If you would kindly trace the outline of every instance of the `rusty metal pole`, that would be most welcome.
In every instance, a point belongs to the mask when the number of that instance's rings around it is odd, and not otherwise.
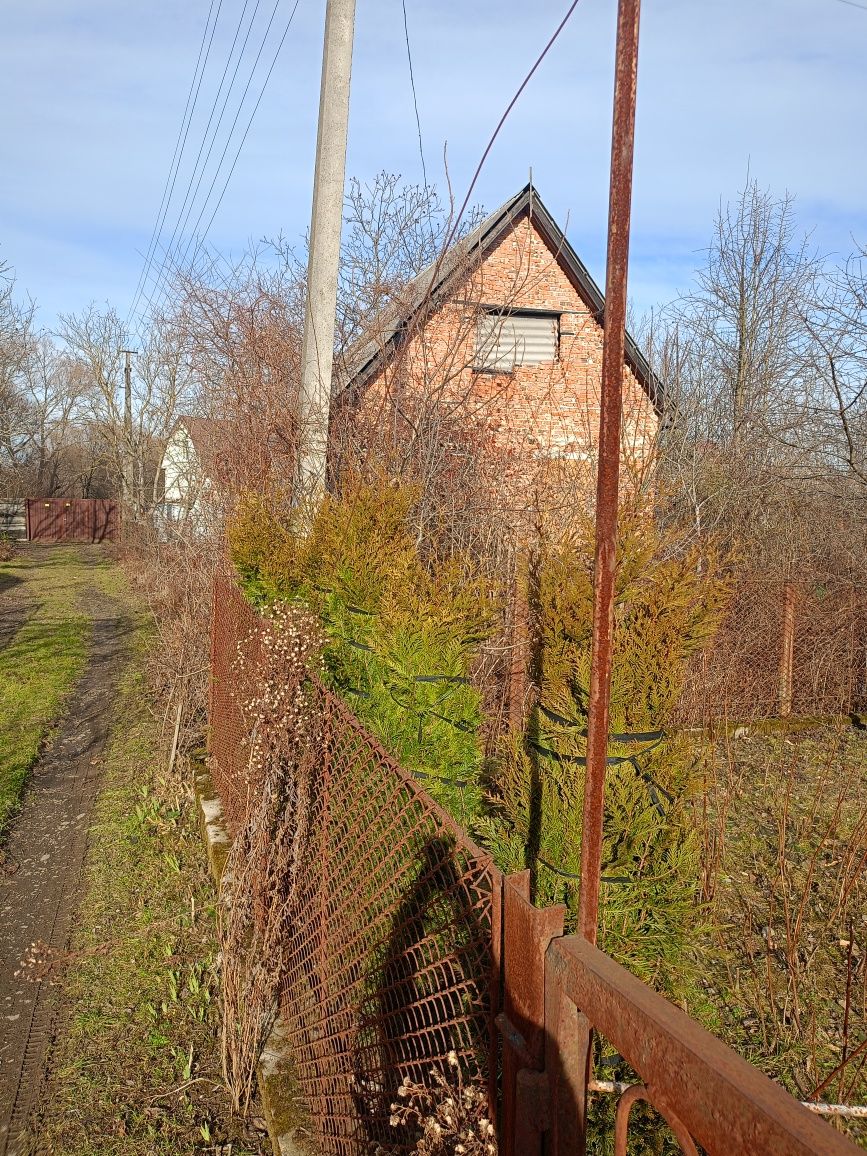
[[[617,535],[622,391],[624,360],[627,278],[634,138],[640,0],[619,0],[615,73],[600,418],[599,429],[593,615],[586,772],[583,814],[579,927],[581,934],[594,945],[597,937],[598,908],[614,623],[614,593]]]

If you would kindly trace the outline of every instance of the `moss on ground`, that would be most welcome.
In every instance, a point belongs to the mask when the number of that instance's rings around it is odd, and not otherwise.
[[[215,896],[197,826],[193,797],[185,782],[163,775],[158,730],[141,672],[149,633],[139,620],[133,641],[134,653],[115,705],[113,733],[104,758],[104,779],[92,822],[82,901],[62,985],[62,1005],[38,1134],[38,1148],[62,1156],[202,1153],[231,1142],[233,1156],[264,1152],[263,1135],[231,1116],[221,1076],[219,1034],[220,1008]]]
[[[87,565],[79,549],[63,547],[16,554],[11,561],[0,564],[0,576],[23,583],[32,605],[29,616],[5,648],[0,649],[0,842],[15,814],[30,771],[84,665],[91,622],[82,607],[86,593],[110,568]]]

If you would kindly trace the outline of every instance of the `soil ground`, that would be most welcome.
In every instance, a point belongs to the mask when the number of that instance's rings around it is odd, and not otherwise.
[[[0,577],[0,648],[5,647],[27,619],[33,602],[25,582],[20,576],[4,572]]]
[[[95,585],[87,589],[79,609],[92,621],[92,636],[85,670],[69,701],[53,742],[32,770],[22,808],[7,842],[0,888],[0,1019],[0,1154],[15,1154],[29,1113],[38,1100],[55,1003],[55,991],[48,979],[28,979],[22,971],[21,962],[35,944],[60,952],[66,947],[79,893],[90,816],[99,785],[101,756],[108,732],[109,709],[121,669],[128,621],[117,600]],[[26,588],[20,583],[8,583],[0,607],[0,641],[7,643],[26,619],[30,608]],[[98,547],[76,551],[84,566],[94,566],[101,558]]]

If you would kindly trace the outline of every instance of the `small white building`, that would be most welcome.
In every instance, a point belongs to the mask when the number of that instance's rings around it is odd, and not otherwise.
[[[203,502],[212,488],[212,477],[219,422],[212,419],[184,416],[179,418],[166,444],[160,466],[160,486],[162,518],[167,526],[199,519],[202,513]]]

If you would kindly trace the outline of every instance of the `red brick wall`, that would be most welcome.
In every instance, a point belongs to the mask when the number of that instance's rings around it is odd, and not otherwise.
[[[419,404],[437,401],[464,413],[467,424],[480,424],[489,435],[491,452],[503,461],[504,479],[511,477],[520,490],[556,463],[568,462],[573,471],[589,471],[598,425],[603,332],[597,321],[526,214],[487,256],[470,280],[452,294],[452,300],[432,315],[423,328],[367,387],[362,405],[367,416],[374,420],[388,411],[388,398],[411,391]],[[562,314],[559,359],[552,363],[517,368],[507,375],[473,372],[477,316],[483,306],[552,310]],[[659,422],[651,403],[630,369],[624,366],[624,444],[640,463],[650,452]]]

